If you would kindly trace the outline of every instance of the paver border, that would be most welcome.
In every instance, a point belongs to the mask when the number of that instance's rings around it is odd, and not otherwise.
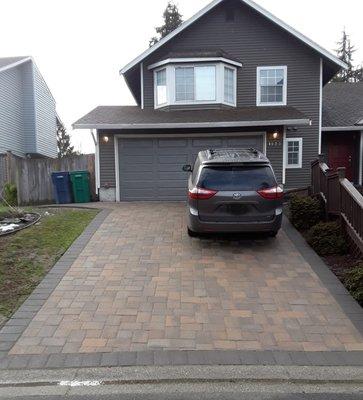
[[[319,366],[363,366],[363,351],[321,351],[315,352],[270,350],[256,351],[249,350],[243,351],[213,350],[209,351],[195,350],[159,350],[124,352],[96,353],[62,353],[42,355],[8,355],[8,353],[32,319],[44,304],[48,298],[97,230],[112,211],[108,209],[102,209],[90,223],[84,231],[73,243],[61,258],[48,273],[34,291],[0,331],[0,369],[43,369],[89,367],[151,366],[184,365],[246,365]],[[330,292],[358,330],[362,333],[363,321],[363,311],[346,290],[342,284],[310,247],[306,243],[304,239],[289,222],[285,216],[283,226],[284,231]]]
[[[7,356],[7,352],[11,349],[33,318],[41,308],[67,272],[73,263],[83,250],[93,235],[101,225],[112,210],[103,209],[98,213],[79,236],[75,240],[63,255],[50,270],[34,290],[19,308],[3,326],[0,330],[0,364],[3,357]]]
[[[361,335],[363,336],[363,309],[355,300],[336,276],[329,268],[326,264],[308,244],[301,234],[295,229],[286,216],[283,217],[283,228],[288,237],[293,243],[316,274],[344,312]]]

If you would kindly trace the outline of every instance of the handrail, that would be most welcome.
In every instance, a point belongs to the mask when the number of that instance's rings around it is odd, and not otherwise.
[[[362,195],[354,186],[348,179],[345,178],[340,181],[340,182],[343,187],[345,187],[345,188],[353,198],[359,206],[363,209],[363,197]]]
[[[355,244],[360,248],[363,254],[363,196],[345,176],[345,167],[337,168],[337,172],[332,172],[324,161],[324,156],[319,154],[319,158],[311,163],[311,179],[312,193],[321,196],[325,203],[327,213],[341,216],[341,222],[344,228]]]

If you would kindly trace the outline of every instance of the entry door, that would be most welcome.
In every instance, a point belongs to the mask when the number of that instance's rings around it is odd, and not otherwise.
[[[328,164],[331,169],[335,170],[339,167],[346,167],[346,178],[351,181],[355,180],[354,179],[354,173],[355,151],[355,141],[353,135],[347,134],[348,135],[343,134],[329,135],[328,154]]]

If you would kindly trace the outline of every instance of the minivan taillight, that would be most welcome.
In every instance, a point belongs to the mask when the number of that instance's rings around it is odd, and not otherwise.
[[[266,189],[262,189],[258,191],[259,195],[266,199],[273,200],[280,199],[283,197],[284,193],[282,188],[278,186],[275,187]]]
[[[201,188],[196,187],[191,190],[188,191],[188,195],[190,199],[199,200],[204,200],[209,199],[215,195],[218,192],[214,190]]]

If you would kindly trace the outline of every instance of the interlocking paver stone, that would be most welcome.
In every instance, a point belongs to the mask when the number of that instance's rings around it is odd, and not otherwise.
[[[303,351],[317,352],[328,351],[347,351],[363,350],[363,339],[343,310],[286,232],[282,231],[276,239],[252,237],[215,237],[189,238],[186,232],[184,203],[125,203],[106,206],[112,210],[93,235],[87,234],[73,244],[70,251],[38,287],[26,306],[15,314],[13,322],[0,335],[3,343],[17,340],[10,350],[10,355],[40,354],[44,357],[50,354],[62,354],[65,365],[74,366],[88,364],[87,359],[78,358],[76,354],[99,353],[88,363],[105,365],[168,362],[170,354],[158,350],[186,350],[180,356],[184,361],[191,350],[207,351],[189,357],[192,363],[217,361],[221,354],[210,355],[209,350],[228,350],[233,362],[272,364],[278,358],[281,363],[289,363],[291,359],[299,365],[309,362]],[[350,301],[338,286],[336,291],[343,298],[342,305]],[[250,350],[271,350],[270,353],[255,355]],[[57,357],[53,356],[44,361],[55,365]],[[32,320],[20,336],[25,321]],[[50,295],[45,288],[56,287]],[[140,353],[146,350],[156,350],[155,353]],[[36,313],[30,307],[41,307]],[[117,352],[117,357],[105,355]],[[2,351],[10,349],[5,343]],[[68,270],[67,261],[73,263]],[[294,355],[290,351],[302,352]],[[333,279],[332,287],[337,286]]]

